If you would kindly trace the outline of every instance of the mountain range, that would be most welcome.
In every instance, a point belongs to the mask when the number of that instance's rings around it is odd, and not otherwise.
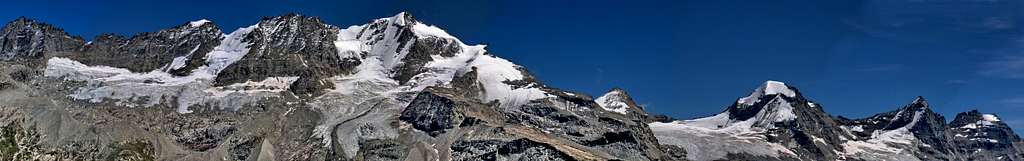
[[[0,160],[437,160],[1024,160],[1024,143],[997,115],[972,111],[960,113],[950,122],[932,110],[921,96],[901,108],[857,120],[825,113],[823,105],[805,98],[795,87],[776,81],[768,81],[713,116],[683,121],[647,112],[623,89],[615,88],[598,97],[548,86],[522,67],[487,51],[485,45],[468,45],[439,28],[416,20],[406,12],[374,20],[365,24],[343,27],[331,25],[316,17],[294,14],[266,17],[252,25],[226,32],[209,20],[196,20],[166,29],[127,36],[104,34],[87,41],[55,26],[21,17],[4,25],[0,37]]]

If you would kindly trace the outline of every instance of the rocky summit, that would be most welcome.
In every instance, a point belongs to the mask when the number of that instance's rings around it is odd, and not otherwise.
[[[718,115],[682,121],[662,115],[648,114],[624,89],[614,88],[598,97],[548,86],[522,67],[487,51],[485,46],[466,44],[439,28],[416,20],[411,14],[401,13],[359,25],[340,27],[326,23],[317,17],[295,14],[263,18],[246,27],[226,31],[208,19],[188,22],[162,30],[128,36],[104,34],[88,40],[71,35],[56,26],[22,17],[7,23],[0,32],[0,160],[397,160],[833,160],[1024,160],[1024,143],[997,115],[971,111],[959,114],[950,122],[931,110],[924,98],[917,98],[899,109],[856,120],[824,113],[824,106],[807,98],[794,87],[778,81],[767,81],[747,96],[730,103]]]

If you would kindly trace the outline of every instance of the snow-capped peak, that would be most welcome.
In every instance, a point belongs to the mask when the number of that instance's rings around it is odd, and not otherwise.
[[[741,104],[752,105],[760,101],[759,98],[766,95],[776,95],[780,94],[789,97],[796,97],[796,92],[791,89],[785,83],[777,81],[769,80],[764,83],[747,97],[740,98],[737,102]]]
[[[595,102],[605,110],[619,113],[623,114],[627,114],[629,106],[627,102],[628,96],[623,90],[616,88],[595,99]]]
[[[199,19],[201,20],[192,21],[189,23],[190,27],[199,27],[207,23],[213,22],[212,21],[205,19]]]

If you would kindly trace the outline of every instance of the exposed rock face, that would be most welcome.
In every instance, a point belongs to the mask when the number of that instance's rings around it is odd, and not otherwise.
[[[124,68],[134,72],[148,72],[156,70],[168,72],[180,76],[187,75],[201,63],[205,57],[214,47],[219,45],[223,35],[216,25],[212,23],[205,23],[205,19],[200,21],[179,25],[169,29],[143,33],[127,38],[118,35],[106,34],[98,36],[91,42],[83,46],[83,50],[69,57],[86,64]]]
[[[462,113],[457,111],[462,111],[461,109],[469,106],[461,102],[457,103],[446,97],[438,95],[428,90],[418,94],[409,105],[404,110],[399,118],[401,120],[413,125],[414,128],[431,134],[435,136],[445,130],[453,128],[459,125],[463,118]]]
[[[1018,135],[1014,134],[1012,130],[994,114],[983,114],[976,110],[959,113],[949,125],[949,131],[954,144],[953,147],[962,155],[960,159],[969,160],[1024,160],[1024,149],[1021,139]]]
[[[352,71],[354,67],[360,63],[358,57],[341,57],[334,45],[339,31],[337,27],[325,24],[318,17],[311,17],[293,14],[276,17],[266,18],[258,23],[256,28],[250,32],[244,41],[250,44],[248,53],[238,61],[228,66],[217,76],[215,85],[220,86],[249,81],[259,81],[271,77],[281,77],[296,76],[300,78],[290,88],[296,95],[319,96],[321,90],[333,88],[333,84],[325,79],[332,76],[346,74]]]
[[[6,24],[0,34],[0,60],[15,62],[30,63],[38,63],[46,54],[55,55],[65,54],[76,51],[81,47],[84,42],[80,37],[73,37],[61,29],[48,24],[38,22],[22,17]]]

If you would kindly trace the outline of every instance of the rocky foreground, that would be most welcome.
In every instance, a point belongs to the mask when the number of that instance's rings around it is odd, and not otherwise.
[[[318,18],[294,14],[265,18],[252,25],[226,32],[209,20],[196,20],[167,29],[130,36],[107,34],[86,41],[54,26],[21,17],[4,25],[0,36],[0,160],[1024,160],[1024,142],[995,115],[971,111],[960,114],[950,122],[930,110],[923,97],[897,110],[861,119],[849,119],[824,113],[822,106],[807,99],[794,88],[781,82],[768,81],[715,116],[691,120],[678,120],[646,113],[623,89],[613,89],[598,98],[545,85],[520,66],[489,53],[483,45],[468,45],[437,27],[424,24],[405,12],[361,25],[342,27],[327,24]]]

